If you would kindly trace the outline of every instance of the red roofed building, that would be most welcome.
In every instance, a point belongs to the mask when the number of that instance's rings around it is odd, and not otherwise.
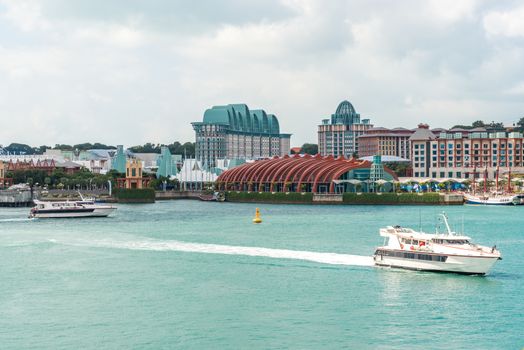
[[[331,193],[354,192],[357,185],[366,192],[370,186],[370,176],[373,163],[367,160],[349,159],[342,157],[335,158],[331,156],[291,155],[293,156],[275,157],[244,164],[224,172],[217,178],[217,186],[219,190],[255,191],[262,192],[298,192]],[[382,179],[388,181],[397,179],[396,173],[387,168],[383,168]]]
[[[56,167],[56,162],[52,159],[46,159],[42,160],[38,159],[36,162],[33,160],[19,160],[15,162],[11,160],[8,164],[7,171],[12,172],[16,171],[37,170],[45,171],[49,176],[53,172]]]

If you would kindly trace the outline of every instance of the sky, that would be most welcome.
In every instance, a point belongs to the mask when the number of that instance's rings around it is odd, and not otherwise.
[[[262,109],[279,117],[281,132],[292,133],[292,146],[317,142],[317,125],[332,114],[341,100],[349,100],[363,119],[368,117],[375,126],[415,128],[420,121],[435,127],[450,127],[456,124],[469,124],[475,120],[498,121],[511,125],[524,116],[524,2],[517,1],[430,0],[426,1],[320,0],[225,0],[218,1],[137,0],[0,0],[0,146],[19,141],[33,146],[93,142],[131,146],[147,142],[164,143],[195,141],[190,122],[201,121],[205,110],[215,105],[246,103],[251,109]]]

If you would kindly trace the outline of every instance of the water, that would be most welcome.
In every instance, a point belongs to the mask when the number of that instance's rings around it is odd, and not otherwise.
[[[342,348],[365,349],[519,349],[524,346],[523,281],[523,207],[470,207],[348,206],[260,205],[264,224],[252,225],[256,205],[183,201],[167,201],[149,205],[120,205],[115,217],[105,219],[27,220],[27,209],[0,209],[0,349],[36,348],[43,349],[73,348],[94,349],[142,348],[253,349],[338,349]],[[385,225],[398,224],[418,228],[420,216],[422,229],[433,230],[436,215],[444,208],[456,229],[461,230],[463,217],[465,229],[480,243],[498,246],[504,257],[488,277],[478,277],[374,268],[370,256],[381,241],[377,229]]]

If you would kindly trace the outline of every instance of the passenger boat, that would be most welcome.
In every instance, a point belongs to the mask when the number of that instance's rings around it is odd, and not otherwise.
[[[520,205],[524,204],[524,196],[520,195],[488,195],[490,194],[482,195],[478,195],[464,194],[465,204],[488,205]]]
[[[110,205],[100,204],[96,203],[94,199],[90,198],[85,198],[80,195],[81,200],[77,201],[46,201],[34,200],[35,206],[30,211],[29,218],[74,218],[97,217],[107,217],[117,208]]]
[[[225,197],[223,193],[219,192],[215,192],[212,194],[203,194],[199,195],[199,199],[202,201],[212,201],[223,202],[225,201]]]
[[[501,259],[501,255],[496,246],[490,247],[473,244],[468,236],[457,234],[451,230],[445,214],[441,214],[440,219],[446,228],[446,232],[432,234],[416,231],[412,229],[398,226],[390,226],[380,229],[380,235],[385,237],[384,245],[377,248],[373,257],[376,266],[380,266],[428,271],[461,273],[459,274],[474,274],[483,275],[487,273],[497,261]]]

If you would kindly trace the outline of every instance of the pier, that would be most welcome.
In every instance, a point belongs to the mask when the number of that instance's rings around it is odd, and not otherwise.
[[[0,190],[0,207],[27,207],[33,205],[32,194],[30,190]]]

